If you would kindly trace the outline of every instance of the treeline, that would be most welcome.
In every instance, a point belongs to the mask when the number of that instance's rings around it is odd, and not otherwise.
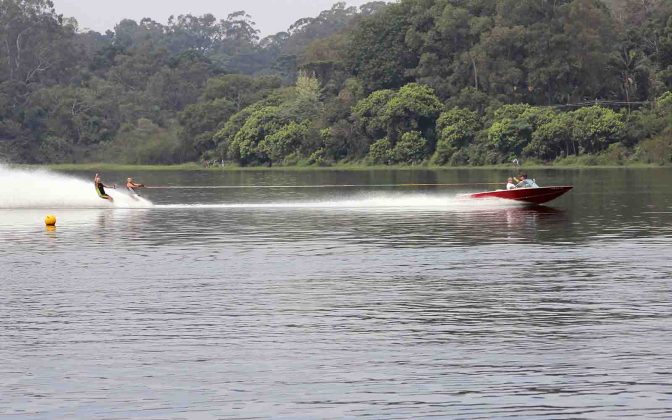
[[[665,0],[403,0],[388,5],[378,0],[357,8],[339,2],[316,17],[298,20],[289,30],[261,39],[250,15],[238,11],[219,21],[213,15],[172,17],[165,26],[146,18],[139,22],[124,20],[106,34],[80,31],[75,21],[58,15],[51,0],[0,0],[0,141],[0,157],[17,162],[71,162],[174,163],[199,160],[225,161],[242,165],[328,165],[336,163],[478,165],[505,162],[517,156],[545,162],[559,160],[582,163],[622,163],[633,160],[663,164],[672,162],[672,9],[672,2]]]

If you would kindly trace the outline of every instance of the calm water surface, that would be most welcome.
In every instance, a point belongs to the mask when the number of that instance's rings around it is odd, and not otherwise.
[[[530,209],[502,203],[466,203],[455,196],[479,187],[243,188],[153,189],[142,192],[155,206],[144,209],[0,209],[0,417],[97,418],[347,417],[402,418],[438,416],[453,418],[672,418],[672,171],[668,169],[535,171],[534,176],[543,185],[575,185],[576,190],[545,207]],[[223,186],[496,182],[506,178],[507,171],[463,170],[455,171],[287,172],[158,172],[131,174],[147,184],[166,186]],[[59,216],[58,229],[48,232],[42,224],[47,210]],[[120,183],[128,174],[106,173],[104,178]],[[72,173],[88,181],[90,173]]]

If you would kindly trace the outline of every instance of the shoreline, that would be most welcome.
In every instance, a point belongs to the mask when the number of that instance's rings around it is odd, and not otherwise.
[[[192,163],[169,165],[146,165],[99,163],[78,163],[78,164],[10,165],[15,167],[45,169],[60,171],[165,171],[182,171],[186,172],[193,171],[230,172],[261,171],[315,172],[324,171],[384,171],[388,170],[407,171],[425,170],[434,171],[475,170],[510,170],[514,167],[510,164],[475,166],[449,166],[427,165],[388,165],[342,164],[327,166],[277,166],[271,167],[257,166],[243,167],[232,165],[205,167],[196,163]],[[672,166],[664,166],[653,164],[636,163],[621,165],[590,165],[538,164],[522,165],[521,170],[564,170],[599,169],[672,169]]]

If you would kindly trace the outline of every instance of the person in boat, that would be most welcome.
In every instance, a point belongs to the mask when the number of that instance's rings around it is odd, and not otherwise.
[[[129,192],[133,198],[137,198],[138,194],[136,190],[140,188],[145,188],[144,184],[136,183],[130,176],[127,180],[126,187]]]
[[[523,173],[517,178],[513,180],[517,181],[516,188],[538,188],[538,186],[534,180],[528,179],[527,173]]]
[[[509,190],[516,189],[516,184],[514,184],[514,179],[513,177],[509,177],[507,180],[506,189]]]
[[[116,185],[108,186],[110,185],[105,185],[102,181],[99,173],[96,173],[94,180],[95,187],[97,192],[100,197],[109,201],[112,202],[114,201],[113,198],[106,193],[105,188],[112,188],[116,189]]]

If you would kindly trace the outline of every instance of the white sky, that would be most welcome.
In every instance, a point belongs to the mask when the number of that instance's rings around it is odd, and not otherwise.
[[[285,30],[299,18],[317,16],[321,10],[329,9],[338,0],[110,0],[54,0],[57,13],[76,18],[79,24],[80,30],[91,29],[101,32],[114,28],[115,24],[125,18],[139,20],[146,17],[165,24],[171,15],[189,14],[200,15],[210,12],[219,19],[225,19],[230,12],[245,10],[257,25],[262,37]],[[370,2],[372,0],[346,0],[348,5],[357,6]]]

